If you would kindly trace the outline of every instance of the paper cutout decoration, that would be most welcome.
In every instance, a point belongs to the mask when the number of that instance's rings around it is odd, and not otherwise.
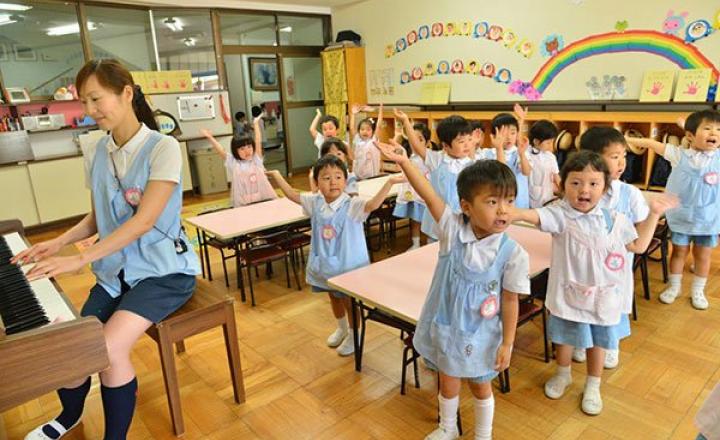
[[[639,102],[668,102],[672,94],[673,86],[675,75],[675,71],[672,70],[668,71],[647,71],[644,75],[639,98]]]
[[[474,29],[473,38],[479,38],[486,37],[484,36],[488,33],[489,26],[487,22],[480,22],[476,24]]]
[[[449,101],[451,85],[449,82],[430,82],[422,84],[420,100],[420,104],[425,105],[443,105],[448,103]]]
[[[712,73],[710,69],[692,69],[680,71],[674,97],[674,101],[679,102],[703,102],[707,99]]]
[[[437,70],[438,74],[448,74],[450,70],[450,65],[447,61],[443,60],[438,63],[438,67]]]
[[[418,39],[420,40],[424,40],[429,38],[430,36],[430,30],[429,26],[425,25],[422,25],[418,30]]]
[[[530,58],[532,55],[534,51],[534,45],[531,41],[527,39],[524,39],[517,45],[516,50],[526,58]]]
[[[701,39],[706,37],[714,32],[713,28],[707,20],[700,19],[692,22],[688,24],[686,30],[685,43],[693,43]]]
[[[458,59],[457,59],[453,61],[451,68],[451,72],[454,74],[459,74],[464,73],[464,65],[462,60]]]
[[[714,18],[714,22],[713,27],[717,30],[719,30],[720,28],[720,10],[718,10],[715,14]]]
[[[679,13],[680,14],[675,14],[673,10],[668,10],[667,15],[665,19],[662,24],[662,31],[667,34],[672,35],[678,36],[680,30],[684,28],[688,14],[687,10]]]
[[[626,31],[629,26],[629,24],[627,20],[623,20],[621,21],[617,21],[614,26],[614,28],[617,32],[622,33]]]
[[[145,94],[166,93],[188,92],[193,90],[192,76],[190,70],[180,70],[176,71],[164,71],[160,72],[148,71],[137,71],[131,72],[134,82],[140,86]]]
[[[564,48],[564,41],[562,36],[558,34],[551,34],[544,38],[541,44],[541,54],[546,57],[550,57],[555,55]]]

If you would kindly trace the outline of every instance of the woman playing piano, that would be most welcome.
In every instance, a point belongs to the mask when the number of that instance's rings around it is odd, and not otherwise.
[[[135,409],[137,382],[130,357],[133,345],[152,324],[160,321],[184,304],[193,293],[199,262],[181,226],[180,213],[182,204],[181,151],[175,139],[159,133],[151,111],[139,87],[135,85],[129,71],[115,60],[93,60],[84,65],[77,75],[76,86],[85,110],[108,135],[99,140],[95,147],[84,151],[87,183],[92,195],[92,211],[76,225],[55,239],[37,244],[16,256],[14,260],[18,264],[37,263],[27,274],[29,280],[75,271],[91,263],[96,282],[81,312],[82,316],[96,316],[103,324],[111,367],[100,373],[101,391],[105,421],[105,439],[125,439]],[[57,391],[63,409],[58,417],[30,432],[25,439],[58,439],[79,423],[91,381],[89,377]],[[90,237],[97,233],[100,240],[76,256],[55,256],[62,247]]]

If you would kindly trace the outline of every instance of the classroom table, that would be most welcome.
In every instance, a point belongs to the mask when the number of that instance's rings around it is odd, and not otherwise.
[[[434,243],[343,274],[328,280],[329,286],[350,296],[353,303],[353,319],[357,322],[356,304],[377,309],[394,318],[414,326],[418,320],[430,286],[438,258],[438,243]],[[508,229],[507,233],[527,251],[530,257],[530,274],[537,275],[550,266],[551,257],[551,235],[534,228],[512,225]],[[359,341],[358,328],[354,325],[353,332],[355,351],[355,363],[356,371],[361,371],[363,341]]]
[[[364,199],[372,199],[387,181],[391,177],[401,173],[396,173],[394,174],[390,174],[382,175],[368,179],[358,181],[358,195]],[[392,198],[396,197],[399,191],[401,184],[394,184],[390,190],[386,198]]]

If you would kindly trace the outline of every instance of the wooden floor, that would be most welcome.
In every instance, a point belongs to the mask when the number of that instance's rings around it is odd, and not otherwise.
[[[273,279],[257,281],[257,308],[237,302],[236,315],[247,397],[245,404],[234,404],[221,331],[214,331],[186,340],[187,352],[177,359],[187,439],[421,439],[436,426],[436,383],[433,375],[421,368],[421,389],[409,385],[406,397],[399,394],[399,385],[402,345],[397,332],[372,323],[368,330],[363,373],[354,372],[352,357],[342,358],[325,346],[325,338],[336,328],[326,296],[312,295],[306,285],[302,292],[286,289],[283,268],[277,265]],[[527,324],[519,329],[511,369],[511,393],[503,395],[496,390],[495,439],[695,439],[692,418],[720,376],[720,251],[715,251],[709,284],[710,310],[701,313],[692,309],[686,292],[673,306],[661,305],[656,298],[662,287],[658,263],[651,263],[653,300],[647,302],[638,295],[639,320],[633,323],[633,335],[622,343],[620,367],[604,373],[602,389],[605,409],[599,417],[586,416],[579,409],[585,365],[573,364],[573,386],[563,399],[554,402],[544,397],[542,385],[552,374],[555,367],[542,361],[541,321]],[[133,358],[139,382],[138,404],[129,439],[173,438],[157,349],[153,341],[144,336],[134,349]],[[54,392],[2,414],[9,439],[22,439],[28,431],[57,414],[60,404]],[[94,377],[82,424],[65,437],[72,440],[101,438],[104,428],[98,380]],[[94,279],[88,269],[57,279],[79,308]],[[467,438],[472,436],[473,412],[470,394],[464,388],[460,405]],[[226,292],[218,255],[214,255],[214,288]],[[405,228],[397,238],[396,252],[410,246]],[[31,242],[47,238],[51,233],[31,236]],[[689,287],[691,275],[685,274],[684,293]],[[303,176],[295,180],[301,185]]]

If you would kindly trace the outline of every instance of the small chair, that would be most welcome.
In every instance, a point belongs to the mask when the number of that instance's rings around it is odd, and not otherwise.
[[[298,259],[296,254],[299,254],[302,267],[305,267],[305,259],[304,248],[311,244],[311,228],[309,224],[301,224],[303,225],[292,226],[288,228],[289,237],[285,248],[290,252],[291,260],[294,266],[297,265]]]
[[[150,327],[146,333],[156,341],[158,345],[171,418],[175,435],[180,437],[184,432],[184,423],[181,406],[180,392],[173,348],[176,344],[178,353],[185,352],[184,339],[217,327],[222,326],[224,335],[232,384],[236,403],[244,403],[245,393],[234,311],[234,301],[232,297],[216,293],[205,280],[198,280],[196,291],[185,305],[162,321]]]
[[[235,246],[235,240],[222,240],[212,236],[203,231],[196,227],[196,232],[198,239],[199,251],[203,279],[207,275],[208,280],[212,282],[212,275],[209,254],[209,247],[213,247],[219,251],[221,255],[226,287],[229,287],[229,281],[226,262],[229,259],[234,258],[234,253],[226,255],[225,251],[232,251]],[[230,208],[217,208],[201,212],[198,215],[200,216],[225,210]]]
[[[540,314],[542,318],[544,349],[544,361],[548,364],[550,356],[549,343],[547,332],[545,303],[549,273],[549,269],[546,269],[531,279],[530,295],[525,298],[520,300],[519,307],[518,321],[517,325],[518,327],[530,321]],[[541,302],[539,305],[536,300]],[[507,379],[509,384],[509,376]]]

